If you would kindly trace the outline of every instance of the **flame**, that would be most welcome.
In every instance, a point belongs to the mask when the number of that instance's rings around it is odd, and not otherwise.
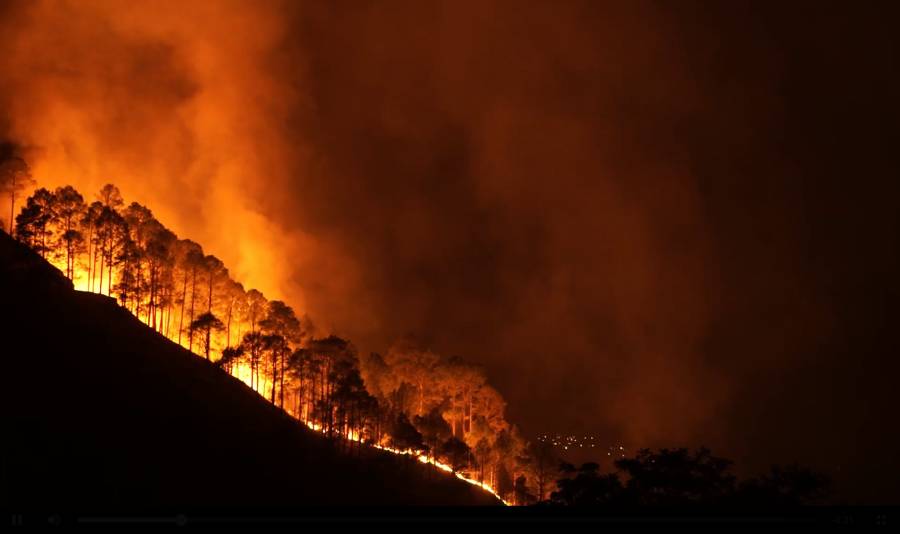
[[[451,466],[438,460],[433,456],[426,455],[414,450],[402,450],[375,443],[367,442],[364,439],[362,442],[376,449],[399,455],[408,456],[415,456],[419,462],[430,465],[444,471],[452,474],[461,480],[478,487],[494,496],[506,506],[511,506],[511,504],[505,500],[488,484],[468,477],[461,473],[453,470]],[[314,422],[306,421],[305,423],[308,428],[317,432],[325,433],[327,431],[319,424]],[[343,437],[350,441],[360,441],[360,434],[355,430],[350,430]]]
[[[463,474],[454,470],[450,465],[441,462],[434,457],[423,454],[418,451],[397,449],[373,443],[369,443],[374,448],[403,456],[413,455],[422,463],[431,465],[443,471],[453,474],[459,479],[478,487],[485,491],[489,492],[505,505],[510,507],[510,503],[503,499],[491,486],[486,483],[467,477]],[[349,431],[346,437],[350,440],[356,441],[357,435],[356,431]],[[322,431],[320,426],[309,423],[306,423],[310,428],[317,431]]]
[[[440,461],[436,457],[423,454],[418,451],[397,449],[363,440],[358,430],[352,429],[341,437],[349,441],[364,443],[376,449],[399,455],[407,456],[411,455],[416,457],[420,463],[430,465],[442,471],[453,474],[456,478],[475,486],[491,494],[507,506],[511,505],[498,494],[495,489],[488,484],[466,476],[462,473],[454,470],[451,466]],[[253,381],[251,366],[245,362],[236,362],[231,369],[230,374],[265,398],[266,391],[271,391],[272,383],[265,378],[265,373],[259,372],[258,381]],[[73,280],[74,289],[84,292],[89,292],[90,285],[87,269],[81,265],[76,265]],[[327,430],[319,424],[311,421],[302,421],[297,414],[290,414],[312,430],[324,434]],[[65,258],[51,258],[47,260],[62,273],[65,267]],[[113,297],[105,282],[101,294]],[[118,280],[114,270],[112,278],[112,284],[114,288]],[[170,333],[169,340],[177,341],[177,332]],[[220,344],[222,335],[218,335],[219,340]]]
[[[449,465],[439,461],[433,456],[426,455],[414,450],[402,450],[370,442],[366,445],[368,445],[376,449],[399,455],[408,456],[415,456],[419,462],[433,466],[443,471],[453,474],[459,479],[478,487],[494,496],[506,506],[512,505],[505,500],[488,484],[468,477],[461,473],[456,471]],[[319,424],[314,422],[306,421],[305,423],[308,428],[317,432],[325,433],[327,431]],[[350,441],[359,441],[359,433],[355,430],[351,430],[343,437]]]

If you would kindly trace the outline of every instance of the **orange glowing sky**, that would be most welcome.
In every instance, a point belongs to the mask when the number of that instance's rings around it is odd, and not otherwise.
[[[865,370],[895,365],[880,359],[897,347],[884,326],[895,322],[887,300],[896,282],[896,180],[895,148],[881,134],[896,122],[895,32],[874,4],[845,9],[751,2],[447,1],[322,2],[318,1],[43,1],[6,3],[0,10],[0,132],[22,148],[42,186],[73,185],[88,196],[106,182],[118,184],[127,200],[145,204],[172,230],[222,259],[235,279],[308,314],[321,330],[349,337],[362,351],[381,350],[408,333],[442,354],[459,354],[483,365],[510,405],[510,417],[528,431],[603,434],[630,447],[704,442],[739,462],[764,450],[783,459],[815,448],[820,461],[850,464],[860,448],[847,439],[815,440],[874,406],[890,406],[889,387],[867,387],[868,401],[849,385],[870,379]],[[881,455],[882,442],[872,435],[868,455]],[[829,416],[809,417],[811,398]]]
[[[25,8],[20,16],[37,30],[16,32],[12,53],[7,55],[5,69],[17,74],[7,81],[17,96],[10,126],[11,135],[32,149],[28,155],[40,186],[52,187],[71,183],[89,197],[107,182],[118,184],[127,200],[145,204],[180,236],[195,240],[224,261],[238,280],[274,298],[290,297],[302,310],[302,292],[290,284],[290,268],[283,258],[287,254],[301,263],[313,244],[299,230],[280,227],[259,211],[257,197],[276,194],[287,171],[283,166],[287,149],[293,158],[301,157],[302,147],[284,138],[273,124],[297,98],[292,89],[268,73],[265,58],[284,30],[275,9],[249,9],[246,3],[200,2],[196,3],[146,2],[136,8],[132,3],[112,2],[37,2]]]

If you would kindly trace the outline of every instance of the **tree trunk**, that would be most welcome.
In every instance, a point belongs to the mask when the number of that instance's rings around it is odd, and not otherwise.
[[[155,330],[155,269],[152,261],[149,265],[149,276],[150,280],[147,312],[146,317],[148,326],[149,326]]]
[[[10,226],[9,235],[12,236],[14,235],[14,214],[15,194],[16,182],[15,178],[15,174],[13,172],[13,177],[11,195],[10,220]]]
[[[280,388],[279,392],[280,400],[280,405],[283,409],[284,405],[284,376],[285,372],[284,363],[284,352],[283,349],[280,353],[280,377],[279,375],[280,383]]]
[[[94,293],[95,286],[94,282],[96,278],[97,274],[97,265],[98,257],[97,248],[95,245],[94,249],[93,260],[93,266],[90,285],[90,291]]]
[[[101,250],[100,267],[100,279],[98,291],[99,294],[102,294],[102,291],[104,275],[105,251],[106,250]]]
[[[92,271],[93,249],[92,239],[93,229],[93,222],[89,226],[88,241],[87,239],[88,247],[88,279],[86,285],[86,289],[91,292],[92,288]]]
[[[230,339],[231,326],[232,316],[233,312],[234,298],[232,297],[228,308],[226,330],[226,338],[227,336],[226,344],[227,348],[231,346]]]
[[[70,263],[71,263],[71,238],[66,238],[66,278],[72,279]],[[68,234],[69,229],[68,228],[69,224],[67,220],[65,227],[66,226],[65,234]]]
[[[212,309],[213,287],[213,272],[210,270],[208,274],[209,275],[208,296],[208,313],[211,313]]]
[[[114,263],[113,258],[113,246],[111,238],[108,246],[109,252],[108,278],[107,290],[109,296],[112,296],[111,280],[113,267]]]
[[[196,268],[192,268],[192,294],[189,319],[190,319],[189,328],[189,349],[192,353],[193,341],[193,328],[191,328],[193,321],[193,314],[195,301],[196,279]]]
[[[303,420],[302,405],[303,407],[303,374],[302,359],[301,363],[298,375],[299,375],[298,394],[298,399],[297,403],[298,411],[298,419]]]
[[[273,405],[275,404],[275,393],[277,381],[277,376],[276,378],[277,370],[277,351],[273,351],[271,362],[272,368],[272,384],[271,395],[270,400]]]
[[[317,377],[314,373],[312,376],[312,386],[308,395],[307,396],[307,420],[315,422],[314,401],[315,395],[317,387]]]
[[[165,336],[170,339],[171,316],[172,312],[172,299],[170,293],[168,296],[168,303],[166,312],[165,331]],[[170,292],[171,294],[171,286],[170,288]]]
[[[181,345],[182,334],[183,330],[183,316],[186,298],[187,277],[187,271],[184,272],[183,285],[182,300],[179,319],[178,336],[178,344]]]

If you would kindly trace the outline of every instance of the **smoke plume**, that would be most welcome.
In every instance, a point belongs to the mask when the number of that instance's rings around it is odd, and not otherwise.
[[[853,85],[825,75],[833,62],[858,73],[881,64],[875,54],[891,49],[887,31],[865,12],[853,17],[822,11],[804,39],[793,37],[807,13],[739,4],[558,2],[84,2],[13,2],[3,9],[1,94],[5,136],[23,147],[40,184],[94,191],[108,181],[148,207],[169,227],[220,257],[240,281],[309,314],[323,328],[353,340],[363,351],[384,351],[395,339],[412,335],[436,352],[459,355],[483,365],[510,403],[511,418],[531,432],[586,429],[632,446],[712,444],[740,454],[799,455],[807,443],[771,433],[791,426],[772,414],[775,388],[799,388],[797,398],[843,396],[825,383],[841,374],[841,357],[821,354],[852,337],[839,311],[854,292],[833,282],[862,273],[862,266],[842,263],[853,236],[833,222],[847,207],[841,172],[885,163],[883,144],[848,140],[839,156],[827,132],[880,127],[837,112],[838,127],[820,122],[828,101],[848,95],[890,94],[891,80]],[[873,259],[876,241],[897,220],[880,200],[858,196],[885,220],[856,228],[866,237],[859,257]],[[797,378],[814,367],[832,374],[814,385]],[[784,421],[803,416],[803,401],[784,407]],[[835,42],[851,42],[865,57],[836,50]],[[828,457],[849,458],[850,446],[836,445]],[[807,427],[813,434],[828,426],[823,418]],[[896,244],[882,265],[896,264]]]

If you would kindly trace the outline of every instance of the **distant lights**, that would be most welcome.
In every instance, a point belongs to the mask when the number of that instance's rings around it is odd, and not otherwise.
[[[571,447],[580,449],[589,448],[595,448],[599,446],[596,442],[600,441],[600,437],[593,435],[568,435],[543,433],[537,436],[537,441],[541,443],[547,443],[553,447],[568,451]],[[625,447],[617,444],[607,447],[607,456],[625,457]]]

